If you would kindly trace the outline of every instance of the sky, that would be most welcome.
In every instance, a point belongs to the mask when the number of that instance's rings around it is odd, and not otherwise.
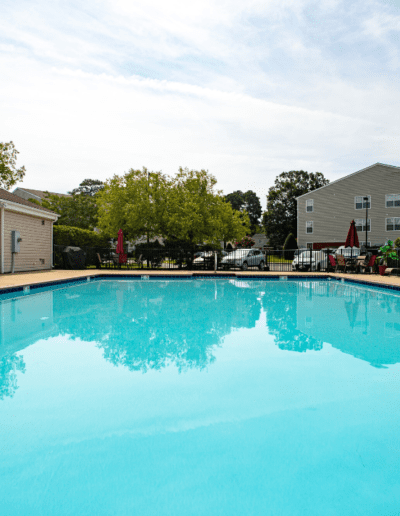
[[[228,0],[169,0],[92,0],[82,1],[38,0],[3,0],[0,21],[0,141],[13,141],[19,153],[17,164],[26,166],[26,177],[16,186],[65,193],[87,178],[104,180],[141,167],[174,175],[180,166],[207,170],[217,178],[217,187],[227,194],[236,190],[255,190],[265,208],[265,197],[277,176],[286,170],[321,171],[331,181],[378,162],[400,166],[400,0]]]

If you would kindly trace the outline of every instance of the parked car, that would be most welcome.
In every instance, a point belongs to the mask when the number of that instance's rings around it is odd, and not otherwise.
[[[257,266],[261,270],[263,270],[265,265],[265,260],[264,255],[262,251],[258,249],[237,249],[226,256],[221,260],[221,264],[224,269],[228,269],[232,267],[238,267],[246,271],[249,267],[253,267]]]
[[[343,255],[345,259],[354,258],[354,259],[358,257],[359,256],[361,251],[360,248],[356,247],[350,247],[340,246],[336,251],[335,256],[339,255],[337,254]]]
[[[202,252],[200,256],[199,256],[193,260],[193,268],[210,269],[214,269],[215,251],[205,251],[207,252]],[[217,251],[217,263],[220,263],[223,258],[229,254],[224,251]]]
[[[292,263],[292,271],[297,271],[301,270],[308,271],[316,271],[323,270],[328,268],[328,250],[312,250],[307,249],[303,250],[299,250],[299,254],[296,255]]]

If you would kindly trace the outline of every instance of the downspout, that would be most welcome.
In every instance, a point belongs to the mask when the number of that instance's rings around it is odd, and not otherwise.
[[[53,270],[54,266],[54,253],[53,236],[53,229],[54,221],[51,221],[51,267]]]
[[[0,233],[1,231],[0,238],[0,248],[1,254],[0,273],[4,275],[4,219],[5,219],[4,215],[5,211],[5,206],[7,206],[3,203],[0,203],[1,211],[1,220],[0,222],[1,226]]]

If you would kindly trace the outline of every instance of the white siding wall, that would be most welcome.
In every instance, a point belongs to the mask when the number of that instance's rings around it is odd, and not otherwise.
[[[20,252],[15,255],[15,272],[35,270],[43,270],[51,268],[52,251],[51,247],[52,227],[52,222],[42,218],[5,210],[4,239],[4,273],[11,272],[12,263],[11,242],[11,230],[19,231],[22,239],[20,246]],[[44,221],[44,226],[41,222]]]

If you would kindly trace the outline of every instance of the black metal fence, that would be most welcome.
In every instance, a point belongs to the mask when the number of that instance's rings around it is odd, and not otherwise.
[[[121,255],[116,254],[115,249],[86,247],[77,248],[54,245],[54,267],[61,269],[83,268],[122,269],[147,269],[170,270],[180,269],[193,270],[260,270],[274,272],[330,272],[334,271],[347,272],[378,272],[377,250],[371,250],[360,255],[359,251],[352,248],[315,250],[308,249],[292,250],[279,250],[237,249],[229,252],[223,251],[197,251],[180,249],[150,248]],[[400,250],[397,250],[397,260],[389,259],[386,266],[395,269],[391,272],[400,275]]]

